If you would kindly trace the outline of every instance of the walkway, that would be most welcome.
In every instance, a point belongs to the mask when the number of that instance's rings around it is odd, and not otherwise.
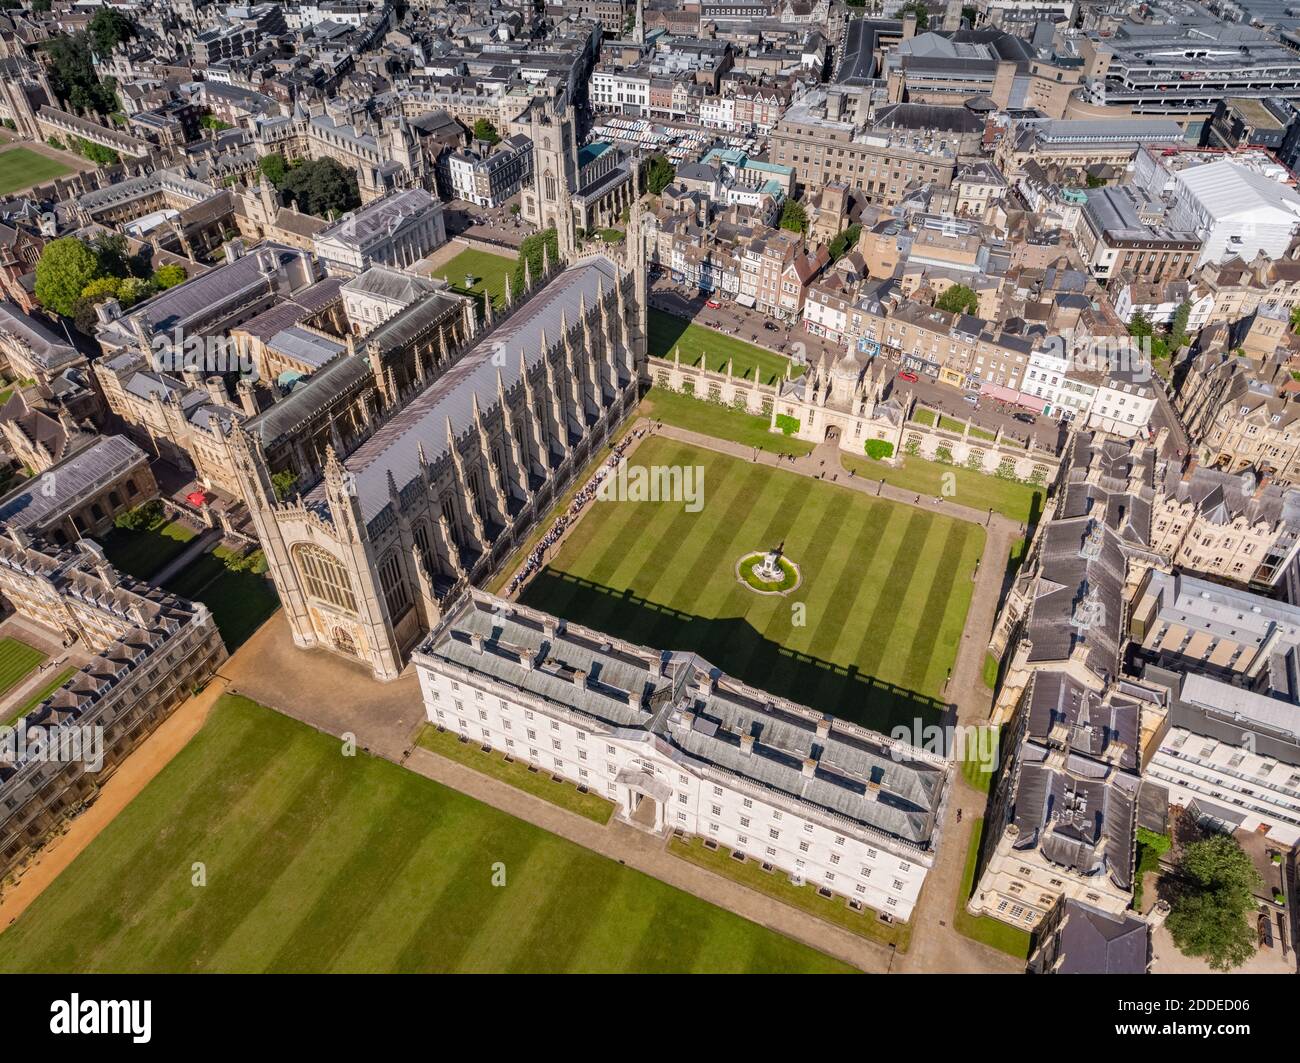
[[[150,582],[157,586],[163,586],[191,564],[195,560],[224,537],[221,528],[210,528],[186,545],[184,550],[150,578]]]
[[[7,887],[0,902],[0,930],[10,925],[113,820],[176,755],[202,727],[212,707],[227,687],[223,679],[215,678],[200,694],[188,699],[133,751],[101,788],[93,802],[79,815],[69,822],[65,831],[51,839],[23,869],[15,883]]]

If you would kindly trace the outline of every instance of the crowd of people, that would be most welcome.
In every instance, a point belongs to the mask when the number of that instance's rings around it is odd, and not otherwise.
[[[513,595],[537,571],[542,567],[548,549],[558,541],[587,504],[594,498],[601,482],[619,463],[623,456],[633,443],[654,431],[658,425],[656,421],[650,425],[637,428],[612,448],[609,458],[574,497],[565,512],[559,516],[530,553],[519,571],[512,579],[507,590],[507,595]]]

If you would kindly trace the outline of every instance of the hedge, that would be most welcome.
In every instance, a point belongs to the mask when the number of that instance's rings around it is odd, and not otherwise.
[[[778,414],[775,419],[775,425],[787,436],[792,436],[799,428],[801,423],[799,419],[794,417],[782,414]]]
[[[866,442],[865,447],[866,454],[871,458],[875,460],[880,460],[891,457],[894,451],[893,444],[888,441],[879,439],[871,439]]]

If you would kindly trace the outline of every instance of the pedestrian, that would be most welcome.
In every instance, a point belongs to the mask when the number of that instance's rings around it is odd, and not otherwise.
[[[956,811],[956,820],[959,824],[962,819],[962,809],[958,808]]]

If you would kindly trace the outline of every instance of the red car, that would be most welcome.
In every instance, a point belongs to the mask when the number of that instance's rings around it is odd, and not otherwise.
[[[898,378],[904,381],[913,383],[918,382],[918,375],[912,372],[904,370],[899,372]]]
[[[723,304],[713,299],[707,299],[706,302],[706,306],[713,309],[721,309]]]

